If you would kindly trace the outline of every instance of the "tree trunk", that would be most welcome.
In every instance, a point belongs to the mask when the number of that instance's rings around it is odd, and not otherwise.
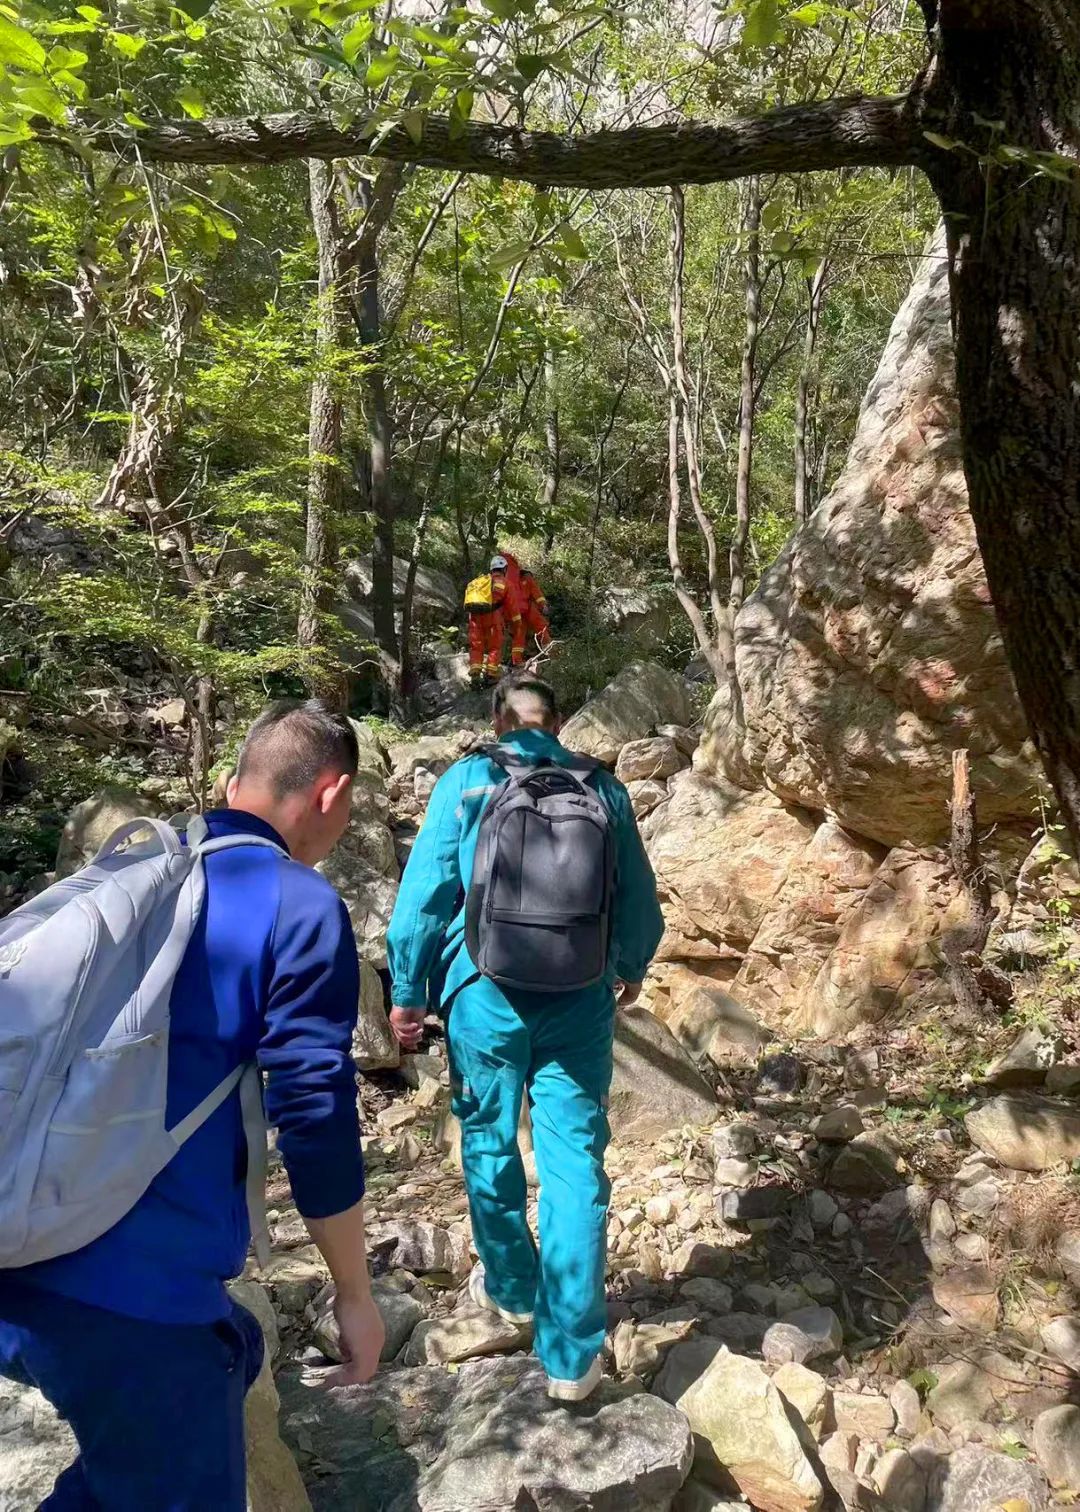
[[[544,358],[545,436],[545,472],[541,506],[541,521],[547,537],[552,537],[554,530],[554,514],[559,496],[561,463],[560,450],[559,388],[557,355],[549,342],[545,347]]]
[[[971,4],[942,0],[941,70],[936,93],[951,136],[986,141],[986,122],[1006,122],[998,140],[1021,150],[1066,154],[1065,177],[1039,171],[1037,160],[982,164],[970,153],[944,153],[933,178],[950,228],[962,445],[972,514],[1016,687],[1075,844],[1080,845],[1080,300],[1080,13],[1073,0],[1041,0],[1040,4],[988,3],[973,20]]]
[[[395,509],[390,483],[391,447],[391,426],[382,360],[379,277],[376,246],[363,248],[361,264],[358,269],[359,287],[358,311],[364,363],[363,399],[370,459],[367,475],[369,484],[368,507],[373,520],[372,613],[376,643],[395,668],[401,664],[395,620],[393,570],[395,550]]]
[[[751,484],[756,403],[756,365],[761,303],[760,238],[762,199],[759,179],[755,178],[749,182],[747,204],[742,227],[746,240],[745,292],[745,329],[742,358],[739,437],[736,484],[736,523],[730,549],[729,599],[733,615],[740,608],[745,597],[745,564],[751,517]]]
[[[814,506],[807,452],[808,419],[812,394],[816,385],[815,360],[822,302],[828,271],[828,261],[824,258],[812,278],[806,279],[808,302],[802,361],[797,383],[795,417],[794,458],[794,504],[796,521],[801,524],[807,520]]]
[[[333,371],[334,357],[342,339],[340,280],[341,240],[331,165],[316,158],[308,162],[311,218],[316,240],[318,264],[318,298],[315,322],[315,366],[311,384],[309,422],[309,462],[305,548],[296,639],[301,647],[316,647],[325,641],[325,619],[332,602],[332,573],[336,556],[336,524],[342,501],[342,473],[341,442],[343,405]]]

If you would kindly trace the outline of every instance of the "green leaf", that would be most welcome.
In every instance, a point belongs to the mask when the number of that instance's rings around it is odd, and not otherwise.
[[[53,74],[53,84],[67,89],[81,102],[87,99],[89,91],[86,81],[78,76],[66,70],[63,70]]]
[[[768,231],[775,231],[784,219],[784,209],[779,205],[770,203],[765,205],[761,212],[761,223],[763,228]]]
[[[136,58],[146,45],[146,38],[123,32],[111,31],[107,35],[107,40],[114,50],[122,56],[129,59]]]
[[[66,123],[66,108],[62,99],[51,84],[43,82],[19,87],[15,90],[14,101],[16,107],[19,111],[32,117],[41,116],[60,124]]]
[[[811,27],[817,25],[826,13],[827,8],[824,4],[810,3],[802,6],[788,14],[786,19],[790,22],[803,27]]]
[[[409,110],[402,113],[401,122],[406,132],[414,144],[419,146],[423,138],[425,118],[425,113],[420,110]]]
[[[133,112],[128,111],[124,115],[124,119],[127,124],[135,128],[146,128],[148,123]]]
[[[460,51],[460,41],[452,35],[443,35],[426,26],[420,25],[415,25],[410,28],[411,35],[418,44],[450,54]]]
[[[400,48],[392,46],[373,59],[366,72],[365,81],[368,86],[374,88],[381,86],[396,72],[400,59]]]
[[[5,125],[0,125],[0,147],[5,147],[26,141],[33,140],[33,131],[25,121],[11,121]]]
[[[514,19],[522,8],[519,0],[484,0],[485,8],[493,15],[501,20],[509,20]]]
[[[787,256],[794,248],[797,240],[790,231],[785,230],[776,233],[772,240],[771,247],[772,252],[779,256]]]
[[[94,33],[98,28],[94,23],[86,21],[58,21],[47,24],[40,29],[46,34],[52,36]]]
[[[579,232],[570,223],[564,223],[560,229],[561,248],[565,256],[574,259],[585,259],[589,256],[586,246]]]
[[[82,68],[88,61],[88,54],[80,50],[72,49],[62,45],[56,45],[49,52],[47,62],[50,72],[55,73],[59,71],[74,71]]]
[[[957,140],[931,131],[924,131],[923,136],[932,144],[946,151],[953,150],[961,145]]]
[[[175,94],[175,99],[186,115],[193,119],[198,120],[202,119],[206,113],[204,101],[199,91],[190,85],[185,85]]]
[[[104,12],[93,5],[87,4],[76,6],[76,13],[82,17],[87,21],[95,25],[103,19]]]
[[[514,266],[521,261],[529,253],[531,244],[527,241],[516,241],[505,245],[494,254],[489,260],[488,265],[492,271],[497,271]]]
[[[39,74],[43,72],[46,59],[45,49],[30,33],[0,14],[0,64],[10,65],[31,73]]]
[[[551,60],[547,54],[518,54],[515,59],[515,66],[519,74],[529,83],[533,82],[544,72]]]
[[[371,37],[374,30],[374,22],[370,19],[366,19],[356,23],[349,31],[342,40],[342,51],[346,61],[350,66],[354,64],[356,59]]]
[[[756,4],[747,16],[743,32],[743,42],[746,47],[756,49],[766,49],[779,41],[783,33],[783,27],[779,14],[777,0],[756,0]]]

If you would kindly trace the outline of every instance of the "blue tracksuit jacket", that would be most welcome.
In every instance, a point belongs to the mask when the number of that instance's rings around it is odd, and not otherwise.
[[[321,1218],[347,1209],[364,1195],[364,1179],[351,1042],[360,991],[357,954],[347,912],[331,886],[315,871],[263,846],[212,853],[206,860],[207,900],[173,987],[167,1107],[169,1126],[183,1118],[237,1065],[255,1059],[267,1074],[266,1107],[301,1215]],[[242,1270],[250,1238],[244,1189],[246,1150],[238,1094],[231,1096],[195,1133],[128,1214],[110,1231],[78,1252],[11,1272],[20,1281],[132,1317],[166,1323],[213,1323],[230,1313],[224,1281]],[[266,822],[240,811],[217,811],[207,816],[211,834],[252,833],[285,844]]]

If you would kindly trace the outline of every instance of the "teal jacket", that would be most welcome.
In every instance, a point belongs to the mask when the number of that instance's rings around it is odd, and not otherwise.
[[[427,813],[406,868],[387,937],[393,1003],[408,1008],[448,1002],[457,990],[478,975],[465,945],[465,896],[471,877],[480,820],[490,796],[506,775],[488,756],[478,753],[458,761],[438,781],[431,796]],[[660,942],[664,926],[651,867],[644,851],[626,788],[604,769],[589,779],[600,794],[612,817],[616,870],[609,978],[640,982]],[[504,735],[500,742],[524,757],[558,763],[571,756],[550,733],[533,727]]]

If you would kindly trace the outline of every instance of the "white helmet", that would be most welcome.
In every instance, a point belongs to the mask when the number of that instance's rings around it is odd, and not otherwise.
[[[497,571],[505,571],[508,565],[505,556],[501,554],[497,554],[492,557],[490,564],[490,570]]]

